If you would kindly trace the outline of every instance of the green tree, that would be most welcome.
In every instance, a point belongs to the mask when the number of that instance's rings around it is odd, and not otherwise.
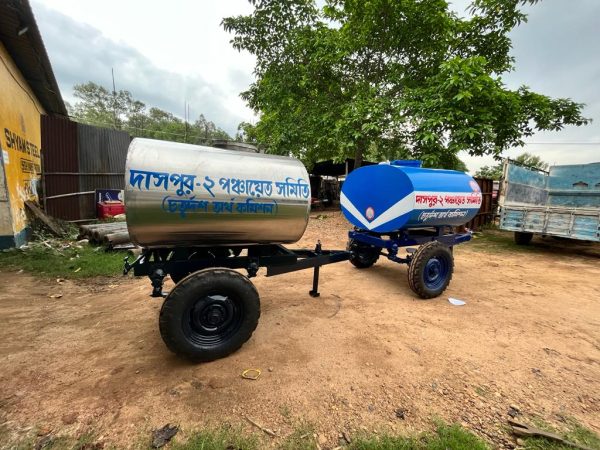
[[[74,97],[78,100],[72,107],[71,115],[77,120],[81,122],[102,124],[104,126],[111,126],[116,127],[115,112],[113,109],[115,103],[111,93],[105,88],[91,81],[83,84],[76,84],[73,89]]]
[[[542,170],[547,170],[549,166],[548,163],[544,162],[539,156],[533,155],[527,152],[525,152],[515,158],[516,162],[524,166],[530,167]]]
[[[520,6],[537,0],[474,0],[470,18],[461,18],[450,10],[446,0],[326,0],[324,7],[317,7],[313,0],[249,0],[255,6],[252,15],[224,18],[223,27],[234,35],[231,41],[235,49],[248,51],[256,57],[256,81],[241,95],[261,117],[252,130],[257,141],[273,153],[295,155],[308,163],[322,159],[354,157],[358,166],[367,154],[385,159],[412,158],[422,159],[427,167],[440,167],[455,162],[457,152],[464,149],[471,155],[492,155],[499,158],[505,149],[524,144],[522,139],[538,130],[560,130],[565,124],[582,125],[588,122],[581,114],[582,105],[567,99],[554,99],[533,92],[524,86],[516,90],[507,89],[500,76],[514,69],[509,32],[527,19]]]
[[[475,173],[475,177],[482,178],[487,178],[495,180],[500,180],[502,176],[503,171],[502,170],[502,164],[498,164],[493,166],[483,166]]]
[[[146,108],[144,103],[135,99],[129,91],[123,90],[112,93],[102,86],[90,81],[83,84],[74,85],[74,96],[79,100],[73,105],[68,105],[69,115],[78,121],[98,126],[121,129],[125,130],[135,137],[146,137],[158,139],[209,145],[215,139],[232,139],[229,135],[202,114],[194,123],[185,122],[171,113],[155,107]]]
[[[236,141],[249,143],[256,144],[258,143],[258,138],[256,132],[256,127],[252,124],[248,122],[240,122],[238,126],[237,131],[235,138]]]
[[[151,107],[146,115],[146,121],[145,128],[141,134],[141,137],[149,137],[157,139],[170,140],[179,142],[183,142],[185,139],[185,132],[186,130],[184,121],[175,116],[171,113],[155,107]]]
[[[527,152],[524,152],[515,158],[514,161],[524,166],[544,170],[548,170],[548,164],[542,160],[539,156],[533,155]],[[502,176],[503,172],[503,163],[500,163],[493,166],[483,166],[476,172],[475,177],[490,178],[498,181]]]
[[[192,137],[190,142],[207,145],[214,139],[230,140],[231,138],[225,131],[216,126],[214,122],[207,120],[202,113],[192,126]]]

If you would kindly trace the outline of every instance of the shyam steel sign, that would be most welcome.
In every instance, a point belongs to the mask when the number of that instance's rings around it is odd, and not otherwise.
[[[21,232],[26,225],[26,219],[23,207],[23,202],[37,197],[37,188],[41,171],[40,149],[39,146],[5,126],[3,136],[2,148],[4,155],[4,167],[7,177],[7,185],[10,198],[10,202],[13,218],[13,231],[17,233]],[[37,127],[39,130],[39,126],[36,122]]]
[[[40,151],[38,146],[22,137],[13,131],[9,130],[8,128],[4,128],[5,141],[7,148],[11,149],[15,149],[25,154],[38,158],[40,157]]]
[[[2,150],[2,165],[5,181],[0,188],[6,190],[5,201],[0,206],[2,217],[0,221],[0,246],[21,245],[25,242],[27,223],[24,201],[36,200],[41,171],[41,131],[40,116],[45,112],[27,83],[4,47],[0,44],[0,57],[5,64],[0,64],[0,86],[2,86],[2,96],[0,100],[0,146]]]

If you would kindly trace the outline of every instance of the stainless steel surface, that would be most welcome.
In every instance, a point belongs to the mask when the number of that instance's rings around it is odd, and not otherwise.
[[[128,229],[133,242],[144,247],[158,247],[192,245],[215,245],[261,243],[291,243],[300,239],[306,228],[311,199],[308,174],[302,163],[292,158],[227,150],[186,144],[146,139],[134,139],[129,147],[125,173],[125,200]]]

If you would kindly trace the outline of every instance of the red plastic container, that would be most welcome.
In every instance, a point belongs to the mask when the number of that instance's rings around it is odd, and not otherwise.
[[[125,207],[122,201],[105,201],[103,202],[97,202],[97,217],[101,219],[116,216],[116,215],[125,213]]]

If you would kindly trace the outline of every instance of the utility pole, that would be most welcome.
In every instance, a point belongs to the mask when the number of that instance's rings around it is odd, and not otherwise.
[[[117,123],[116,102],[116,91],[114,73],[114,68],[111,67],[112,80],[113,88],[113,108],[114,126],[116,130],[118,128]]]
[[[188,124],[187,113],[187,102],[188,101],[184,100],[184,123],[185,129],[184,138],[184,142],[187,143]]]

